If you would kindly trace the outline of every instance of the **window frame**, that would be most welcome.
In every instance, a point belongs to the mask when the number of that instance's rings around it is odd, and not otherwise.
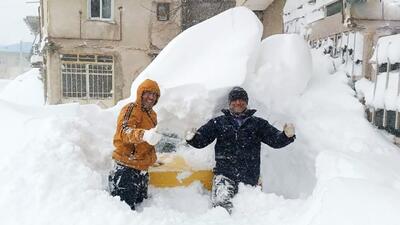
[[[338,14],[343,12],[343,2],[341,0],[337,0],[337,1],[331,3],[325,6],[325,16],[328,17]],[[338,7],[339,5],[340,7],[340,8]],[[336,12],[335,10],[336,8]]]
[[[114,21],[114,4],[115,0],[110,0],[111,2],[110,11],[110,18],[103,18],[102,16],[103,12],[102,8],[103,8],[102,4],[102,0],[99,0],[100,6],[99,13],[99,17],[92,17],[91,13],[92,13],[91,7],[92,7],[91,1],[93,0],[88,0],[87,3],[88,8],[87,10],[88,20],[101,21]]]
[[[171,7],[171,3],[167,2],[157,2],[156,9],[156,10],[157,21],[166,22],[164,21],[169,21],[170,19]],[[161,6],[163,6],[167,8],[167,14],[165,20],[163,15],[162,17],[160,14],[161,9],[160,11],[160,9]]]

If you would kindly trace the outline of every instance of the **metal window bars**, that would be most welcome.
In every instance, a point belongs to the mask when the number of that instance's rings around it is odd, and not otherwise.
[[[65,98],[92,99],[108,99],[113,97],[113,57],[104,55],[85,55],[63,54],[61,58],[62,95]]]

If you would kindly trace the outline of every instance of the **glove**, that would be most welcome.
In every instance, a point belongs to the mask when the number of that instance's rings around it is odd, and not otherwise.
[[[289,124],[285,124],[283,128],[285,135],[290,138],[294,136],[295,134],[295,128],[293,124],[291,123],[287,123]]]
[[[162,136],[162,135],[156,132],[156,128],[153,128],[149,130],[145,130],[142,138],[144,142],[145,141],[149,144],[154,146],[155,145],[161,140]]]
[[[186,130],[185,136],[185,140],[189,141],[192,140],[196,133],[197,128],[196,130],[196,128],[193,128],[191,129],[187,131]]]

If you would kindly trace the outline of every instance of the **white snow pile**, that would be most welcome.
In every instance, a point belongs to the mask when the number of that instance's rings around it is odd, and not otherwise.
[[[41,80],[39,70],[38,68],[33,68],[27,72],[20,75],[6,85],[2,90],[0,88],[0,99],[3,100],[24,105],[29,105],[33,106],[34,105],[38,106],[40,105],[44,105],[44,98],[43,83]]]
[[[400,62],[400,51],[399,53],[400,45],[400,34],[396,34],[398,35],[392,35],[379,38],[378,42],[370,61],[375,64],[377,59],[379,63],[379,64],[384,63],[390,62],[392,64],[399,62]]]
[[[262,167],[263,190],[241,185],[238,195],[233,199],[235,207],[231,217],[223,208],[211,208],[209,201],[209,192],[196,183],[189,187],[164,189],[150,188],[150,198],[140,205],[138,211],[133,211],[116,197],[111,197],[106,190],[106,178],[111,165],[112,141],[117,115],[122,103],[112,110],[103,110],[95,105],[26,106],[0,100],[0,135],[1,139],[0,176],[0,218],[1,224],[11,225],[40,224],[95,224],[222,224],[329,225],[372,224],[398,225],[400,221],[400,156],[397,148],[371,126],[363,116],[363,107],[354,96],[354,92],[347,84],[347,79],[344,73],[332,73],[331,67],[315,69],[315,64],[322,66],[330,65],[327,59],[313,53],[314,59],[296,35],[280,35],[263,41],[257,40],[259,30],[258,19],[246,8],[234,8],[186,31],[166,48],[167,53],[161,53],[159,58],[150,65],[151,73],[145,70],[131,86],[136,87],[144,78],[150,77],[158,81],[162,89],[162,95],[156,110],[159,115],[161,128],[173,131],[205,123],[207,119],[219,114],[218,110],[227,104],[226,95],[231,85],[243,85],[250,93],[250,107],[259,109],[256,115],[267,119],[280,129],[285,122],[293,122],[296,127],[297,141],[283,149],[274,150],[263,144]],[[209,46],[204,44],[198,55],[181,58],[181,62],[174,64],[168,57],[179,58],[187,52],[187,46],[180,43],[206,35],[219,37],[225,35],[226,39],[219,38]],[[206,151],[182,148],[177,152],[193,160],[209,162],[212,158],[212,145]],[[219,72],[203,80],[195,76],[205,75],[212,70],[204,65],[213,65],[213,70]],[[221,60],[221,49],[232,50],[223,57],[229,57],[234,62]],[[233,30],[215,29],[216,24],[230,24]],[[237,44],[233,46],[230,37],[238,34]],[[237,27],[236,23],[242,24],[242,17],[248,24],[244,27]],[[281,47],[285,45],[292,46],[292,51]],[[265,51],[277,52],[274,59],[270,53]],[[259,54],[254,46],[261,46]],[[283,87],[271,87],[268,83]],[[220,63],[211,64],[214,59]],[[167,62],[172,63],[171,69]]]
[[[247,82],[253,84],[254,87],[248,88],[252,90],[258,89],[256,93],[264,91],[270,92],[269,95],[272,94],[282,96],[283,92],[288,97],[298,96],[304,92],[312,74],[312,65],[310,52],[307,44],[298,34],[287,34],[283,35],[275,35],[263,40],[261,46],[261,51],[256,66],[257,69],[254,76],[247,76]]]
[[[389,72],[379,73],[376,84],[364,78],[356,83],[356,88],[358,96],[365,99],[366,105],[381,109],[393,110],[395,111],[400,109],[400,98],[398,97],[399,89],[399,84],[398,80],[400,75],[400,70],[394,70]],[[374,63],[374,68],[376,68],[377,62],[380,65],[387,63],[393,64],[400,63],[400,52],[397,50],[400,49],[400,35],[393,35],[382,37],[378,40],[377,45],[369,62]]]
[[[149,66],[138,77],[132,85],[131,92],[131,99],[135,99],[137,86],[147,78],[156,80],[161,86],[161,92],[163,96],[156,107],[160,117],[159,130],[176,133],[182,136],[185,130],[192,127],[198,127],[224,106],[227,100],[226,91],[233,86],[242,84],[248,72],[254,69],[262,35],[262,24],[252,12],[243,7],[225,11],[219,15],[190,28],[173,39]]]
[[[400,7],[400,0],[383,0],[384,3],[390,5],[391,6],[395,6]]]
[[[10,81],[11,83],[11,80],[5,79],[0,79],[0,92],[7,86]]]

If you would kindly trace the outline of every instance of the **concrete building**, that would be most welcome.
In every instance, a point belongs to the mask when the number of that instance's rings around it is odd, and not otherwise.
[[[43,70],[47,103],[54,104],[73,102],[86,103],[95,103],[105,107],[110,107],[120,100],[129,96],[131,83],[140,73],[174,37],[184,30],[223,11],[238,5],[244,5],[253,10],[265,24],[264,36],[283,32],[282,13],[284,0],[149,0],[72,0],[66,1],[40,0],[40,16],[43,63]]]
[[[334,57],[341,57],[348,67],[347,74],[355,80],[365,77],[373,80],[376,74],[369,62],[372,55],[373,46],[375,46],[379,37],[380,37],[400,32],[400,7],[392,5],[380,0],[301,0],[297,1],[292,0],[285,6],[284,13],[284,25],[285,33],[300,33],[308,40],[313,47],[323,47],[327,48],[327,52]]]
[[[283,19],[283,10],[286,0],[237,0],[237,6],[245,6],[252,10],[259,18],[263,24],[263,38],[276,34],[280,34],[284,32]]]
[[[137,76],[168,43],[172,39],[184,29],[222,11],[235,6],[235,1],[221,1],[209,0],[205,1],[183,0],[75,0],[64,1],[41,0],[40,14],[41,26],[41,39],[45,44],[42,51],[44,58],[43,70],[44,74],[47,100],[48,104],[55,104],[72,102],[87,103],[96,103],[102,106],[107,107],[114,105],[117,101],[130,96],[130,85]],[[194,11],[202,7],[208,10],[209,14],[204,18],[200,11]]]
[[[340,58],[341,62],[341,66],[346,72],[349,78],[350,77],[355,81],[365,77],[374,83],[374,87],[371,93],[376,102],[385,102],[384,95],[375,95],[377,84],[380,78],[386,77],[385,84],[378,84],[386,88],[382,91],[387,91],[389,87],[397,86],[397,93],[400,93],[400,83],[396,81],[390,85],[389,74],[400,74],[400,62],[394,61],[391,62],[387,59],[379,60],[377,53],[374,58],[372,52],[387,48],[390,44],[383,46],[378,45],[380,39],[387,37],[391,35],[400,33],[400,4],[382,0],[296,0],[285,6],[284,17],[285,32],[290,33],[300,33],[307,39],[313,48],[323,48],[326,54],[330,54],[334,58]],[[391,108],[384,107],[376,107],[367,103],[365,106],[367,118],[376,126],[381,129],[384,129],[398,137],[394,141],[400,144],[400,112]]]

